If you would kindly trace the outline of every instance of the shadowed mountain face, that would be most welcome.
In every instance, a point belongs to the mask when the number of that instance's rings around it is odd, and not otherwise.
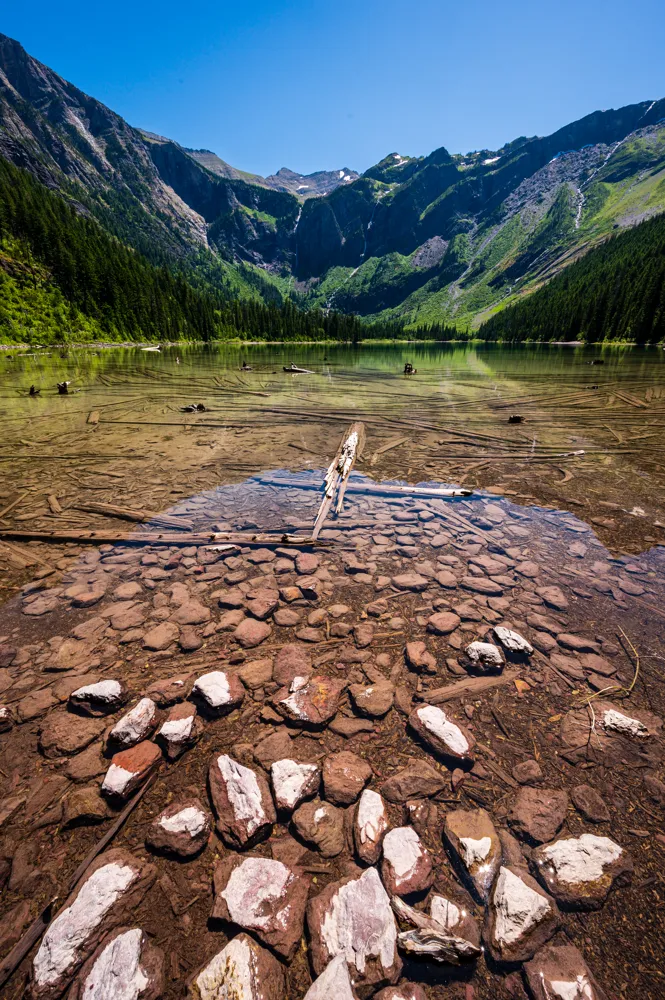
[[[216,280],[223,263],[224,282],[237,273],[275,289],[277,276],[293,277],[304,302],[369,315],[391,316],[421,323],[445,319],[467,324],[543,282],[615,230],[665,210],[665,99],[596,112],[546,137],[519,138],[498,150],[459,155],[441,148],[419,159],[393,153],[360,176],[348,169],[301,175],[284,168],[266,179],[238,170],[207,150],[189,150],[168,139],[135,127],[29,56],[18,43],[0,34],[0,154],[80,205],[119,238],[153,258],[183,261]]]

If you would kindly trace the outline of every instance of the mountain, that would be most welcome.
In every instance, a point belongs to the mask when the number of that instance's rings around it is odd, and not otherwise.
[[[41,184],[60,193],[80,214],[94,218],[111,234],[155,264],[182,272],[193,285],[227,297],[279,303],[288,297],[301,307],[332,309],[399,326],[473,328],[500,309],[522,299],[613,234],[665,210],[665,100],[643,102],[615,110],[597,111],[545,137],[520,137],[497,149],[456,155],[441,147],[424,158],[392,153],[360,176],[348,170],[301,175],[284,168],[267,179],[236,169],[208,150],[188,150],[172,140],[135,127],[28,55],[19,43],[0,34],[0,156],[30,172]]]
[[[337,188],[357,180],[360,176],[357,172],[347,168],[331,171],[319,171],[304,175],[293,171],[288,168],[281,168],[276,174],[265,177],[241,171],[225,162],[214,153],[205,149],[185,149],[189,155],[208,170],[222,177],[244,181],[272,189],[290,193],[303,200],[328,194]]]

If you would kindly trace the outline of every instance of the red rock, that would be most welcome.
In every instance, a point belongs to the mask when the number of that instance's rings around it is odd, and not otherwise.
[[[405,650],[405,659],[408,666],[415,671],[433,674],[437,673],[437,668],[436,659],[432,653],[428,651],[425,642],[419,640],[406,643]]]
[[[9,644],[4,643],[0,645],[0,670],[9,667],[13,662],[17,653],[17,649]]]
[[[582,784],[574,787],[571,791],[571,798],[575,807],[588,821],[596,823],[608,822],[610,819],[610,813],[607,806],[597,791],[587,784]]]
[[[608,1000],[607,996],[599,986],[589,969],[580,951],[570,943],[561,945],[547,945],[539,950],[533,958],[523,966],[523,972],[533,1000],[550,1000],[554,997],[569,997],[573,1000]]]
[[[192,625],[201,624],[209,621],[211,617],[210,609],[194,600],[189,600],[178,607],[173,613],[171,617],[172,621],[179,625]]]
[[[390,777],[383,782],[380,789],[383,796],[389,801],[395,803],[402,803],[410,799],[427,798],[435,795],[447,787],[447,782],[440,773],[424,761],[417,760]]]
[[[109,744],[121,749],[125,749],[134,745],[149,737],[158,724],[158,715],[155,703],[148,697],[142,699],[114,725],[108,737]]]
[[[284,1000],[286,995],[284,973],[281,963],[265,948],[248,935],[243,933],[233,938],[227,945],[213,956],[191,979],[188,991],[188,1000]]]
[[[326,637],[324,630],[308,627],[304,627],[295,633],[297,639],[303,642],[316,643],[324,641]]]
[[[114,755],[102,785],[102,792],[111,798],[126,799],[146,780],[159,764],[162,758],[161,751],[157,745],[149,741],[144,741],[129,749],[122,751]]]
[[[413,710],[408,719],[408,725],[426,744],[447,762],[451,762],[455,767],[458,763],[473,764],[472,750],[476,743],[473,735],[464,727],[457,723],[439,706],[422,705]]]
[[[89,959],[105,936],[131,916],[155,880],[156,871],[153,866],[142,862],[124,850],[111,850],[100,855],[93,863],[84,878],[48,927],[32,963],[31,980],[31,995],[34,1000],[54,1000],[62,994],[81,965]]]
[[[383,840],[383,858],[381,868],[382,879],[387,892],[391,895],[405,896],[415,893],[423,892],[430,888],[434,878],[433,871],[432,857],[422,844],[418,835],[413,827],[398,827],[387,832]]]
[[[399,977],[402,965],[396,950],[397,931],[389,899],[374,868],[368,868],[359,876],[350,876],[329,885],[318,895],[309,901],[307,909],[307,924],[311,942],[311,959],[314,970],[319,976],[331,960],[344,953],[350,966],[351,976],[356,986],[362,988],[394,984]]]
[[[322,595],[323,591],[322,586],[322,582],[317,576],[310,576],[297,577],[296,584],[305,599],[317,601]]]
[[[360,733],[365,733],[374,732],[375,728],[374,724],[368,719],[353,718],[338,714],[329,724],[329,729],[336,734],[348,739],[358,735]]]
[[[434,578],[440,586],[446,589],[457,589],[457,579],[453,573],[447,570],[442,570],[437,572]]]
[[[270,617],[275,612],[279,606],[279,601],[278,592],[273,592],[270,597],[263,597],[246,601],[246,608],[250,615],[259,620],[263,621]]]
[[[375,864],[380,857],[383,839],[390,826],[387,810],[383,799],[379,793],[370,789],[364,789],[360,797],[354,813],[353,833],[356,852],[359,858],[367,864]]]
[[[600,646],[598,643],[580,636],[567,633],[558,633],[556,638],[559,645],[575,652],[600,654]]]
[[[344,828],[344,811],[326,802],[322,802],[319,798],[306,802],[299,806],[293,814],[293,824],[299,836],[307,843],[317,848],[323,856],[328,858],[338,856],[346,847],[346,840]]]
[[[87,1000],[92,997],[117,997],[119,988],[127,991],[123,995],[134,1000],[157,1000],[162,996],[165,984],[163,951],[152,944],[145,933],[138,927],[131,928],[123,927],[106,937],[82,968],[68,995],[68,1000]]]
[[[537,843],[542,843],[553,838],[565,819],[569,803],[568,794],[564,790],[526,787],[521,787],[518,792],[509,815],[509,821],[514,830],[523,837]]]
[[[460,619],[458,615],[451,612],[438,612],[429,617],[427,624],[427,631],[436,635],[445,635],[454,631],[460,624]]]
[[[296,725],[307,726],[322,726],[335,715],[341,695],[345,687],[344,681],[322,676],[316,676],[308,679],[296,677],[287,688],[283,688],[275,694],[272,703],[276,711]]]
[[[198,798],[190,798],[174,802],[167,807],[152,821],[146,836],[146,844],[151,848],[181,857],[191,857],[199,853],[207,843],[211,832],[211,822],[209,814]]]
[[[84,749],[101,736],[105,727],[104,722],[93,718],[79,717],[64,711],[52,712],[40,727],[39,748],[46,758],[54,758],[73,755]]]
[[[267,548],[259,548],[255,549],[247,555],[247,559],[251,562],[258,565],[274,561],[276,557],[275,553],[271,550]]]
[[[62,826],[66,828],[74,825],[79,826],[92,823],[98,823],[108,819],[110,812],[107,804],[100,796],[98,786],[78,787],[68,794],[62,803]]]
[[[540,782],[543,778],[543,773],[541,768],[537,761],[532,759],[527,759],[516,764],[512,771],[513,778],[520,784],[535,784]]]
[[[160,624],[146,632],[143,638],[143,647],[150,650],[157,651],[165,650],[177,640],[180,633],[177,625],[172,622],[161,622]]]
[[[246,619],[238,625],[233,634],[237,642],[244,648],[253,648],[259,645],[272,634],[272,629],[270,625],[264,622],[253,619]]]
[[[191,691],[192,681],[192,674],[182,674],[156,681],[147,688],[146,695],[154,701],[157,706],[166,707],[188,698]]]
[[[359,648],[365,648],[371,645],[374,637],[374,627],[369,623],[362,623],[354,626],[353,631],[356,644]]]
[[[416,573],[410,572],[398,575],[392,577],[392,582],[395,587],[400,590],[419,592],[423,591],[427,588],[429,581],[424,577]]]
[[[301,940],[310,879],[300,872],[295,872],[280,861],[262,857],[250,857],[246,858],[228,857],[217,863],[214,875],[214,888],[215,898],[212,914],[213,918],[226,920],[254,933],[262,941],[287,960],[292,959]]]
[[[343,751],[328,756],[324,763],[322,775],[325,795],[328,800],[337,805],[349,805],[357,800],[362,790],[372,776],[372,770],[369,764],[357,755],[347,751]]]
[[[496,962],[521,962],[529,959],[552,937],[560,923],[559,911],[554,901],[524,869],[513,866],[502,866],[492,889],[483,932],[485,943]]]
[[[474,577],[466,576],[460,581],[460,585],[464,588],[473,592],[491,596],[502,596],[504,587],[502,585],[487,578],[483,577]]]
[[[244,609],[233,609],[222,614],[217,625],[217,631],[223,632],[233,631],[244,621],[246,616]]]
[[[272,765],[276,761],[289,756],[292,750],[291,741],[291,736],[284,726],[280,726],[277,730],[262,740],[255,746],[253,754],[254,760],[261,765],[264,769],[268,770]]]
[[[224,754],[210,761],[209,772],[209,783],[213,805],[217,819],[217,829],[225,843],[237,849],[243,849],[269,835],[276,820],[275,809],[266,778]]]
[[[203,731],[203,726],[198,716],[196,706],[189,702],[184,702],[176,705],[171,708],[166,719],[158,730],[156,737],[163,749],[166,756],[169,760],[175,760],[198,741]]]
[[[549,606],[559,610],[566,610],[568,607],[568,601],[564,595],[560,587],[556,586],[538,587],[535,592]]]
[[[297,571],[300,575],[307,576],[312,575],[318,567],[320,562],[319,556],[314,553],[301,552],[296,556],[295,565]]]
[[[393,684],[387,680],[380,680],[369,686],[358,684],[351,685],[349,691],[355,707],[362,714],[375,718],[384,717],[392,707],[395,689]]]

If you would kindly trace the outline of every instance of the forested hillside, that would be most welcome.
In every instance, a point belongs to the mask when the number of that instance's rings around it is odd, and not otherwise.
[[[547,285],[523,300],[499,312],[481,326],[479,336],[492,340],[521,341],[526,339],[542,341],[583,339],[589,342],[612,340],[629,340],[641,344],[657,343],[665,338],[665,216],[659,216],[613,237],[569,267]]]

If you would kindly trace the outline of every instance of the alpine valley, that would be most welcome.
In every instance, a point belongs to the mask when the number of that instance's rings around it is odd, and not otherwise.
[[[230,302],[245,302],[325,316],[344,314],[360,318],[375,330],[471,332],[503,308],[524,299],[612,236],[616,236],[665,211],[665,99],[645,101],[615,110],[596,111],[546,137],[518,137],[499,149],[458,154],[441,147],[424,158],[392,153],[361,175],[346,167],[304,176],[285,168],[266,178],[235,169],[210,150],[188,150],[172,140],[135,127],[31,57],[18,42],[0,34],[0,158],[31,176],[29,199],[64,199],[78,220],[101,229],[104,238],[123,245],[157,274],[169,273],[188,286],[187,295],[210,297],[211,315]],[[28,311],[26,287],[58,285],[58,274],[16,222],[20,213],[7,211],[0,192],[0,274],[15,308],[1,317],[11,336],[17,313]],[[55,310],[73,305],[70,293],[61,285],[66,305],[49,300]],[[226,336],[244,326],[237,318],[225,326]],[[84,298],[76,302],[77,314],[86,314]],[[649,249],[643,237],[639,243],[648,259]],[[16,186],[11,176],[2,191]]]

